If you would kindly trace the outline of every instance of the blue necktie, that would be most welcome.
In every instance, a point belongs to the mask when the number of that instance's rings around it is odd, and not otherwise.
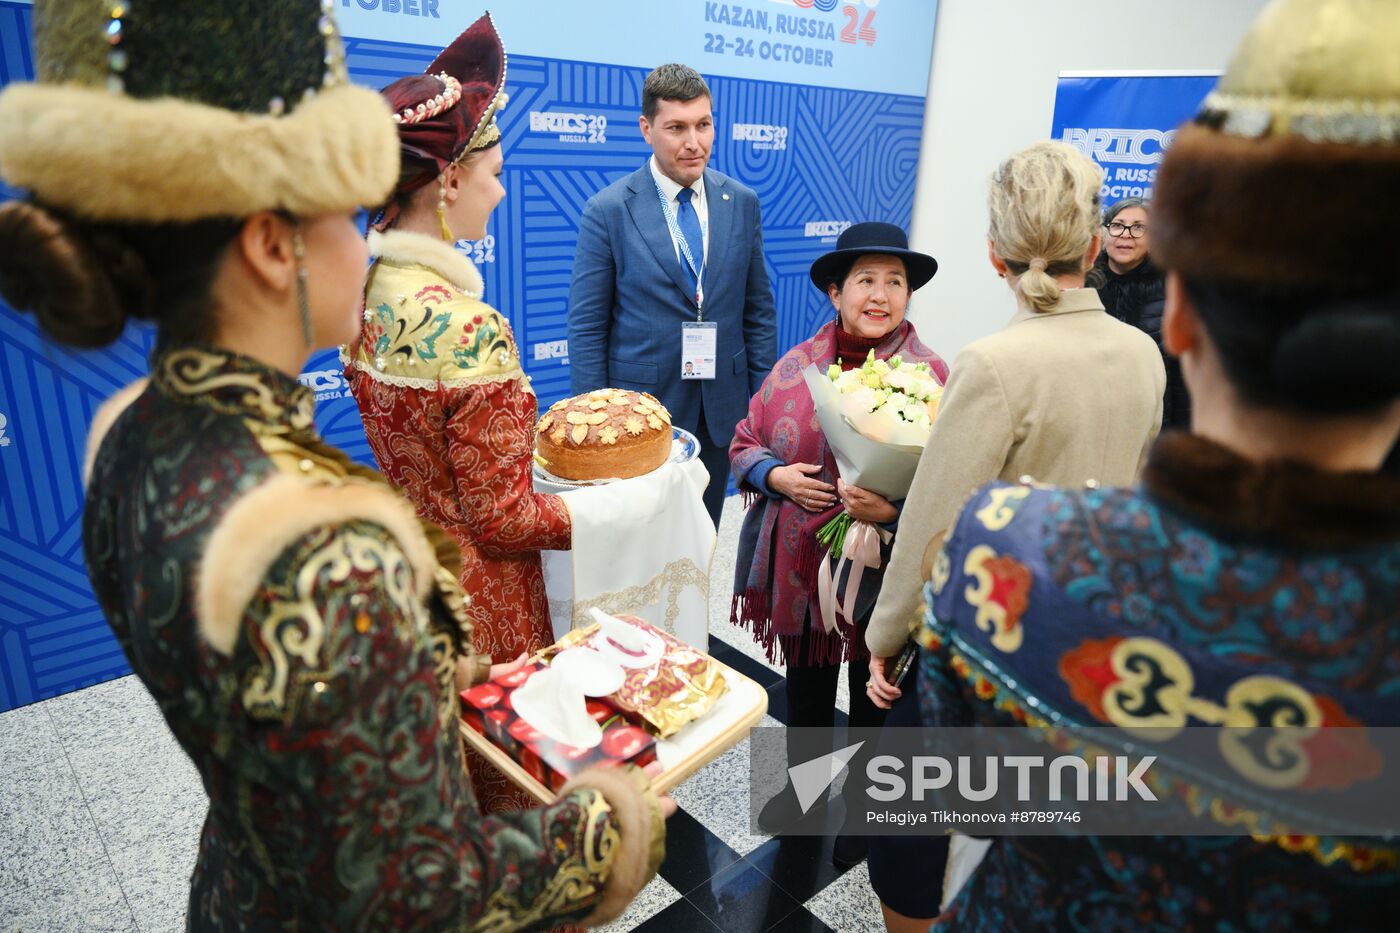
[[[678,205],[676,216],[678,226],[697,268],[693,270],[682,253],[680,260],[683,276],[690,289],[693,298],[698,292],[698,268],[703,266],[703,236],[697,214],[690,202],[695,192],[689,188],[682,188],[678,195]]]

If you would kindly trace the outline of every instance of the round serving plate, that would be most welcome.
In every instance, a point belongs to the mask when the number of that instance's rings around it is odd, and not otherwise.
[[[554,476],[535,461],[533,465],[533,477],[536,487],[544,491],[556,491],[604,484],[620,481],[614,479],[585,481],[565,479]],[[683,429],[673,426],[673,438],[672,451],[667,463],[683,463],[698,458],[700,445],[695,435]],[[553,490],[548,487],[558,487]]]

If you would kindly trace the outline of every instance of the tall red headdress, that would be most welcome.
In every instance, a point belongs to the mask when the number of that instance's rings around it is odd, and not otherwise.
[[[381,93],[394,112],[400,140],[401,170],[394,197],[416,190],[439,176],[449,165],[469,152],[484,149],[500,141],[500,132],[495,117],[508,101],[504,90],[507,68],[507,54],[489,13],[484,14],[436,57],[424,74],[400,78],[383,89]],[[393,199],[374,224],[381,228],[392,221]]]

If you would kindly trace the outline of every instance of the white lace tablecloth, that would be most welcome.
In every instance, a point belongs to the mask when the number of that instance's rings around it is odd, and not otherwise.
[[[542,551],[542,561],[555,638],[592,622],[587,610],[595,607],[613,615],[634,615],[701,650],[708,651],[709,573],[717,536],[701,498],[709,477],[701,461],[695,459],[681,463],[668,463],[644,476],[601,485],[564,489],[536,478],[539,491],[560,493],[572,518],[572,551]]]

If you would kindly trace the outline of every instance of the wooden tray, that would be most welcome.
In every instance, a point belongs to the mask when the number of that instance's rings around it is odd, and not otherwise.
[[[747,683],[754,688],[756,702],[747,708],[729,711],[730,720],[718,734],[675,764],[652,778],[652,785],[658,794],[664,794],[678,786],[707,764],[741,741],[767,712],[767,693],[759,684],[711,657],[711,661],[721,669],[732,690],[735,683]],[[466,744],[539,803],[550,803],[559,796],[528,773],[502,749],[480,733],[460,722],[460,730]],[[691,723],[676,734],[682,736],[697,724]]]

